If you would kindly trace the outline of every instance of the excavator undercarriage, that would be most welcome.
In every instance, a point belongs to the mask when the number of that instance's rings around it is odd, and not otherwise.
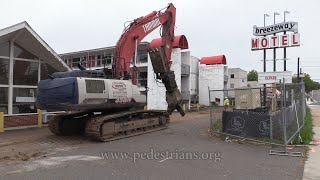
[[[132,110],[134,111],[120,112],[109,114],[105,114],[95,115],[91,113],[87,114],[62,114],[55,116],[53,120],[49,123],[49,130],[57,135],[70,135],[82,133],[94,140],[103,142],[115,140],[138,135],[156,131],[161,130],[167,128],[167,123],[169,123],[169,115],[166,111],[138,110]]]

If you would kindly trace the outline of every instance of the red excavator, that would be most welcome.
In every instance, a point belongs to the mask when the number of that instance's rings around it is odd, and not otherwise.
[[[70,72],[58,72],[51,75],[49,79],[40,81],[38,86],[37,99],[37,103],[40,108],[49,111],[54,111],[59,110],[66,111],[66,113],[56,115],[54,119],[50,121],[49,128],[52,132],[58,135],[70,135],[76,133],[83,132],[88,136],[99,141],[108,141],[158,130],[166,128],[169,121],[169,115],[175,110],[179,111],[182,116],[185,114],[182,108],[182,100],[180,92],[177,87],[174,72],[170,70],[171,62],[171,55],[174,38],[174,33],[176,13],[176,8],[170,3],[167,8],[149,14],[136,19],[125,28],[123,33],[118,41],[114,50],[114,64],[111,70],[106,69],[102,72],[97,70],[87,70],[79,64],[79,70]],[[153,110],[143,110],[142,107],[146,104],[144,95],[140,93],[136,84],[137,70],[132,60],[138,45],[142,39],[159,26],[162,26],[162,32],[161,36],[162,42],[159,47],[150,47],[149,53],[153,68],[157,79],[161,80],[166,89],[166,100],[168,104],[167,111]],[[133,64],[132,72],[130,76],[130,65]]]

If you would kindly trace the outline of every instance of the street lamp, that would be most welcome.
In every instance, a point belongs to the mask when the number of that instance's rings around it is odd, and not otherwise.
[[[276,15],[280,15],[280,13],[275,12],[274,15],[274,25],[276,20],[275,19]]]
[[[269,16],[268,14],[264,14],[264,27],[265,25],[265,21],[266,17],[270,17]]]
[[[286,14],[290,14],[290,11],[284,11],[284,23],[286,20]]]

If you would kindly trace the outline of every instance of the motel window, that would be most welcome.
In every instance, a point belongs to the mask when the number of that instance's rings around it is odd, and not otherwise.
[[[9,73],[9,59],[4,59],[0,58],[0,84],[3,84],[8,85]]]
[[[233,79],[234,78],[234,74],[231,74],[231,78]]]
[[[112,62],[112,60],[113,59],[110,58],[106,59],[106,63],[109,64],[113,63]]]
[[[0,56],[4,56],[9,57],[10,55],[10,50],[9,52],[10,47],[10,43],[8,42],[3,42],[5,43],[0,43]]]
[[[101,66],[101,60],[98,59],[97,62],[97,66]]]
[[[148,53],[147,49],[142,49],[144,50],[138,50],[138,62],[143,63],[147,62],[148,60]]]
[[[78,65],[80,62],[80,58],[72,58],[72,67],[78,67]]]
[[[107,54],[103,57],[104,61],[103,59],[102,64],[111,64],[112,62],[112,55],[111,54]]]
[[[140,72],[139,75],[139,84],[142,86],[146,86],[147,84],[147,76],[148,76],[147,72]]]
[[[105,85],[103,80],[85,80],[86,86],[86,92],[89,93],[103,93],[103,92],[105,89]]]
[[[6,88],[0,87],[0,112],[4,112],[4,114],[7,114],[8,112],[8,88]]]
[[[73,58],[72,61],[74,63],[80,63],[80,58]]]
[[[230,88],[234,88],[234,84],[230,84]]]
[[[148,55],[146,54],[142,54],[141,56],[140,54],[139,60],[141,63],[145,63],[148,62]]]

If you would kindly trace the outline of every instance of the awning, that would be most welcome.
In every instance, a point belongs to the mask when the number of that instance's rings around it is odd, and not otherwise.
[[[219,64],[227,64],[226,59],[227,58],[223,55],[218,55],[218,56],[202,57],[200,61],[200,64],[212,65]]]
[[[174,37],[173,48],[175,48],[188,49],[189,47],[188,48],[188,43],[187,38],[183,35],[179,35]],[[159,48],[161,45],[162,39],[160,38],[156,38],[158,39],[153,39],[150,44],[149,47],[152,48]]]

